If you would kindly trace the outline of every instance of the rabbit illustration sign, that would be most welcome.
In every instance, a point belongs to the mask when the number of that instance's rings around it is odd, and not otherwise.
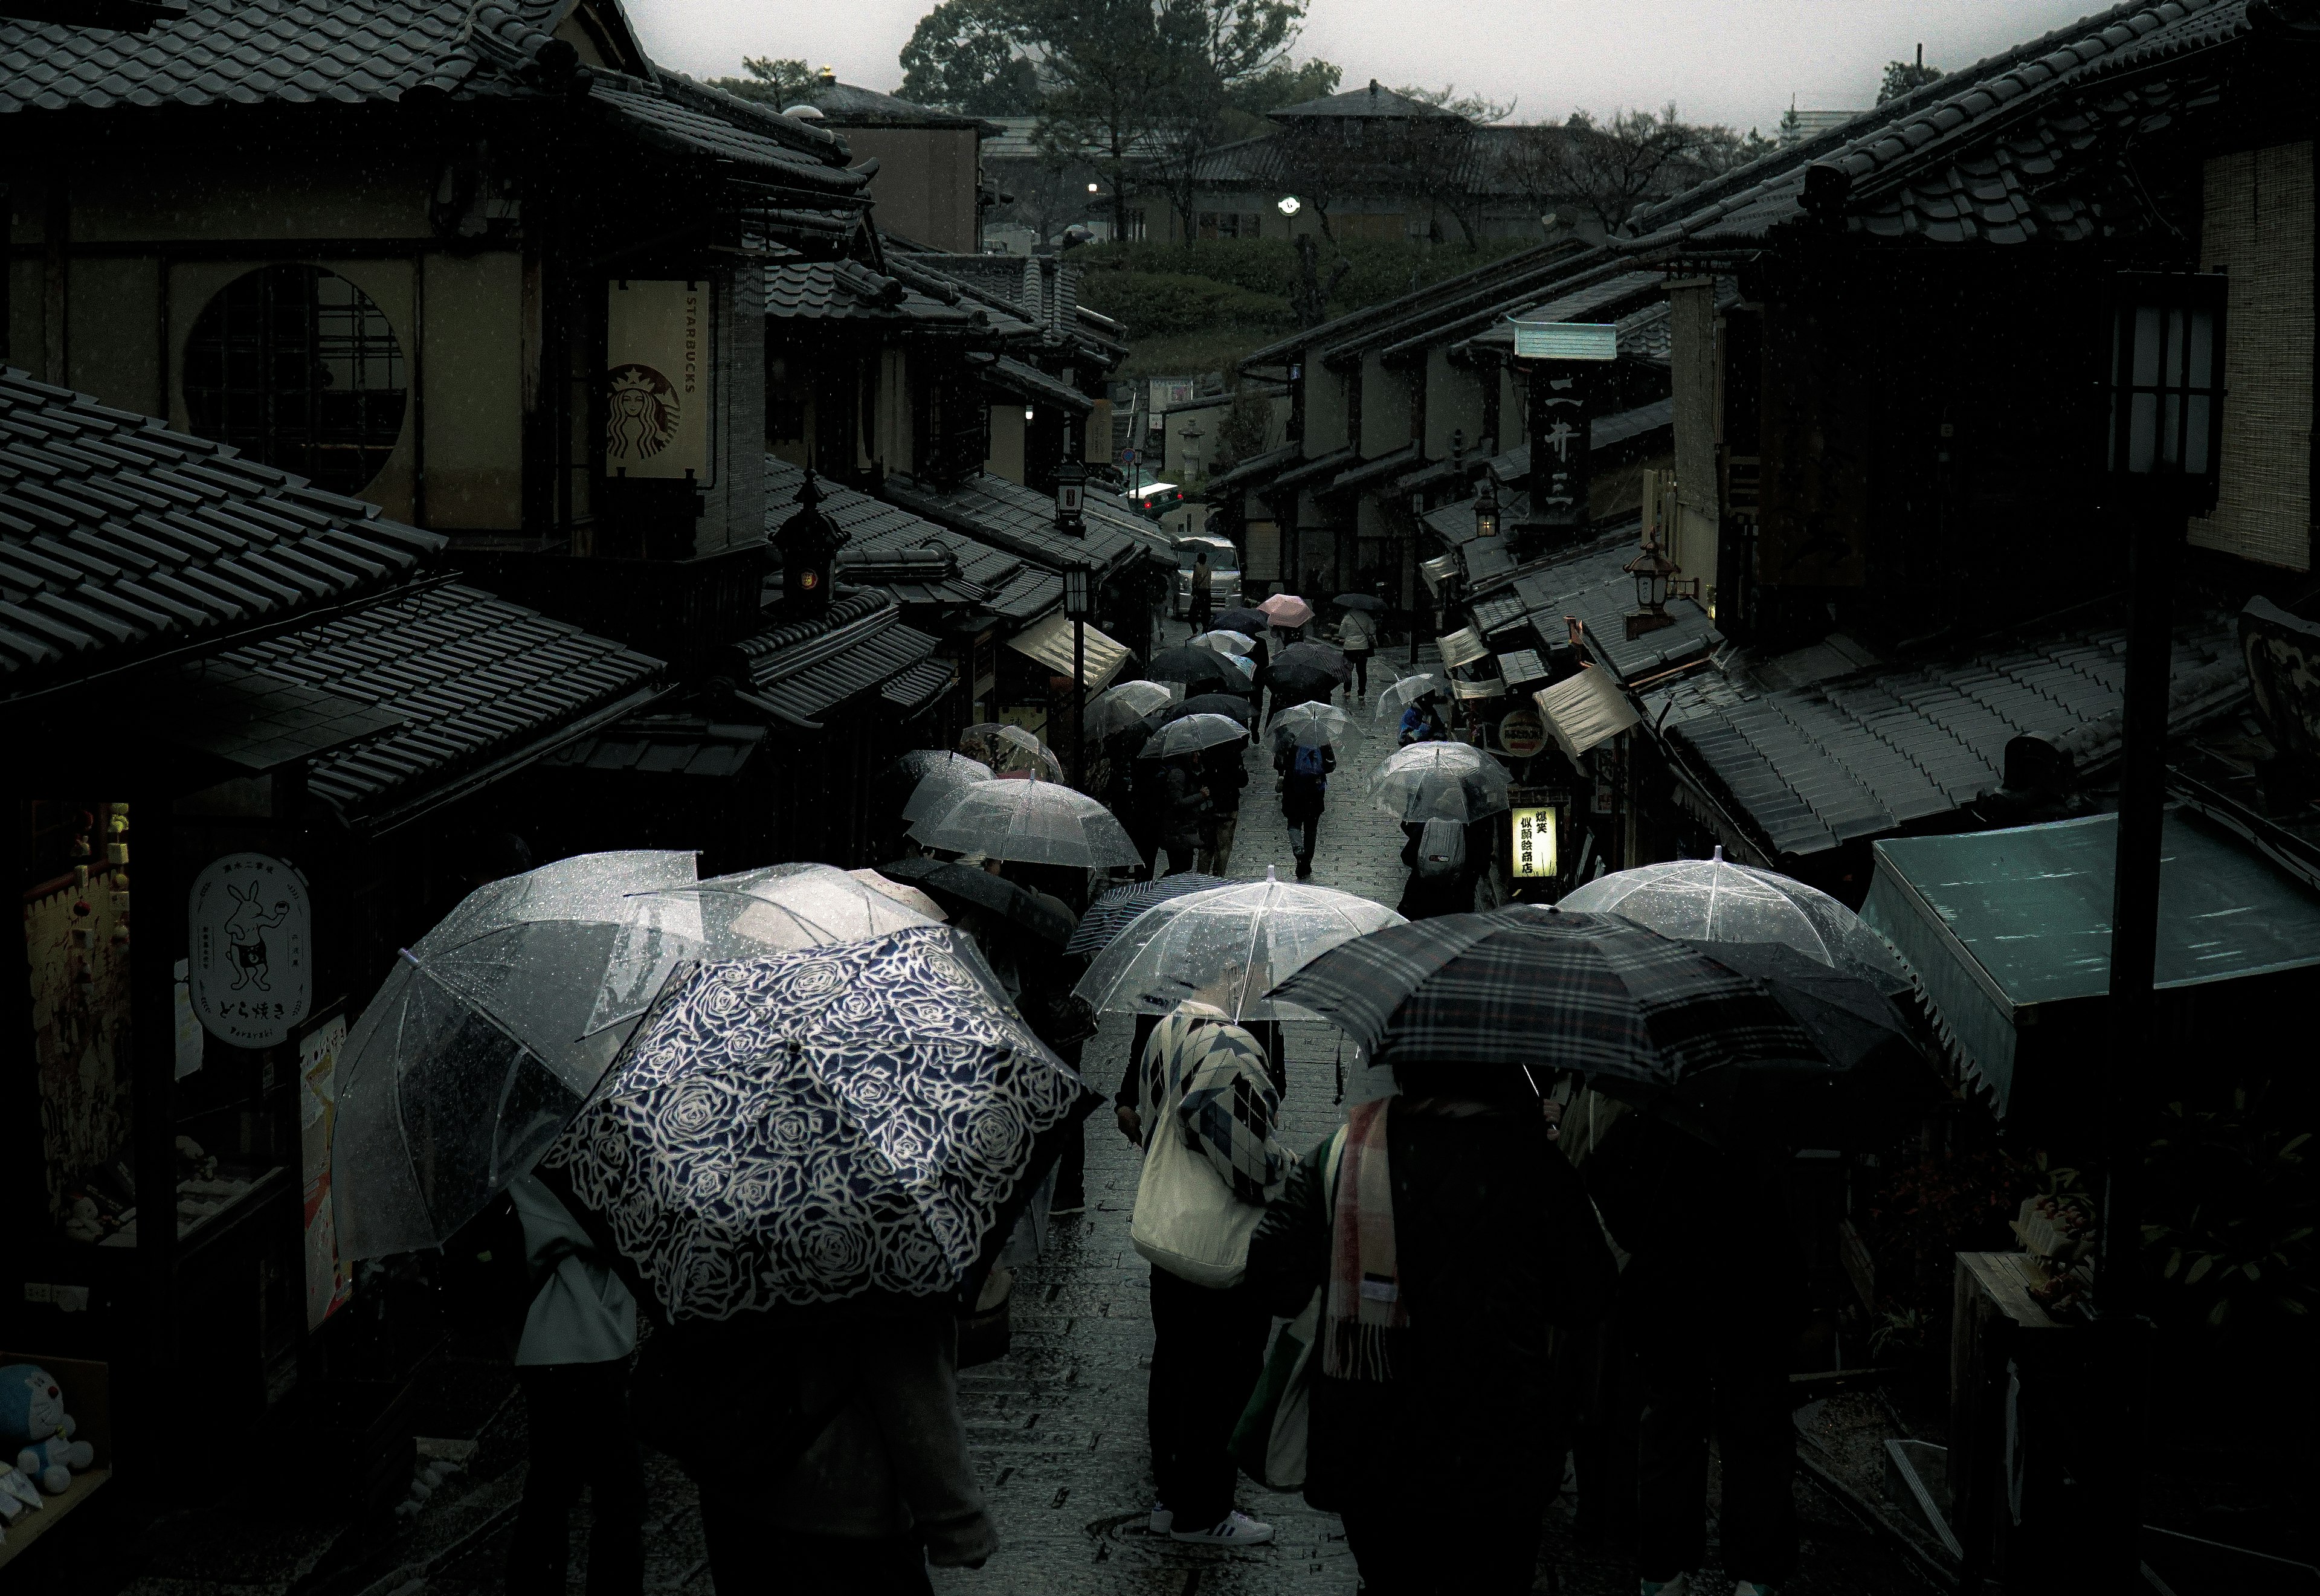
[[[190,988],[195,1012],[208,1033],[235,1047],[253,1048],[279,1045],[308,1016],[312,998],[312,923],[310,898],[304,879],[290,865],[262,854],[235,853],[213,860],[196,876],[189,898]]]

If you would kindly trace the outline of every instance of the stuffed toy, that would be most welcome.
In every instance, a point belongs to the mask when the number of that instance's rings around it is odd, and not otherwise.
[[[60,1494],[70,1487],[72,1472],[87,1468],[94,1462],[94,1448],[89,1443],[72,1439],[77,1423],[66,1412],[60,1386],[47,1371],[29,1363],[0,1366],[0,1439],[22,1445],[14,1465],[50,1494]]]

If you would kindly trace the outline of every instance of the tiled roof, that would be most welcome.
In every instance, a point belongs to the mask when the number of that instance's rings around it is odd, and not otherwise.
[[[1331,492],[1353,491],[1370,486],[1409,469],[1422,459],[1419,444],[1414,441],[1344,469],[1330,481],[1328,487]]]
[[[1077,415],[1092,413],[1095,401],[1061,380],[1021,361],[1002,356],[983,365],[980,373],[985,385],[1028,401],[1051,405]]]
[[[1271,111],[1265,114],[1275,119],[1393,117],[1414,119],[1459,119],[1456,113],[1384,87],[1373,78],[1364,88],[1358,87]]]
[[[1508,256],[1283,338],[1254,351],[1240,360],[1238,369],[1281,366],[1300,358],[1306,350],[1341,342],[1351,337],[1384,327],[1426,311],[1444,300],[1459,295],[1489,293],[1508,283],[1526,280],[1545,270],[1573,269],[1587,262],[1600,263],[1612,258],[1607,251],[1594,250],[1577,256],[1555,246],[1543,245]]]
[[[1037,331],[1044,348],[1098,362],[1107,370],[1126,357],[1119,323],[1080,304],[1082,269],[1077,261],[1054,257],[980,256],[891,247],[886,253],[887,268],[924,291],[961,296],[1012,323],[1020,322]]]
[[[972,311],[956,304],[947,304],[906,286],[899,278],[876,272],[853,260],[820,261],[785,259],[769,263],[765,268],[766,316],[778,321],[848,320],[887,324],[962,330],[974,323]]]
[[[1266,487],[1267,492],[1311,489],[1322,492],[1339,472],[1360,462],[1358,450],[1348,446],[1310,458],[1275,476]]]
[[[1250,457],[1210,478],[1207,484],[1207,494],[1211,503],[1217,502],[1219,494],[1260,487],[1302,458],[1302,442],[1292,440],[1277,449]]]
[[[799,149],[797,124],[728,96],[709,97],[713,90],[684,96],[659,85],[599,75],[591,86],[589,100],[608,107],[621,124],[647,142],[680,155],[732,165],[744,177],[802,185],[829,195],[865,196],[866,179],[831,162],[829,150]]]
[[[1814,853],[1935,818],[1998,790],[2002,784],[2007,743],[2034,731],[2060,739],[2082,768],[2116,752],[2125,670],[2125,634],[2104,630],[2003,648],[1946,665],[1865,671],[1799,688],[1763,693],[1727,682],[1723,703],[1689,703],[1669,733],[1738,805],[1777,855]],[[2210,621],[2178,632],[2173,653],[2170,721],[2180,729],[2238,703],[2247,693],[2245,670],[2229,628]]]
[[[564,735],[634,710],[655,695],[663,663],[470,586],[448,585],[381,602],[354,613],[228,653],[225,660],[276,680],[307,686],[399,713],[403,722],[394,730],[318,757],[309,767],[309,790],[347,817],[379,825],[462,783],[538,757]]]
[[[1590,452],[1609,449],[1672,427],[1673,398],[1670,397],[1594,419],[1590,429]],[[1461,543],[1471,538],[1473,498],[1473,494],[1425,512],[1425,524],[1445,542]],[[1487,467],[1500,484],[1517,484],[1527,480],[1530,468],[1530,446],[1524,442],[1491,458]],[[1507,505],[1507,521],[1519,521],[1512,505]],[[1474,460],[1467,461],[1469,470],[1477,468]]]
[[[1657,270],[1643,271],[1629,270],[1556,292],[1547,299],[1500,308],[1485,329],[1465,340],[1476,345],[1510,348],[1514,342],[1514,318],[1527,322],[1600,322],[1608,313],[1615,321],[1635,310],[1650,309],[1655,304],[1664,304],[1664,274]]]
[[[938,639],[903,623],[893,595],[874,589],[835,598],[825,614],[810,621],[778,623],[728,649],[737,698],[803,730],[820,730],[819,717],[862,694],[884,688],[909,676],[899,688],[910,708],[922,707],[951,685],[949,664],[939,661],[944,679],[929,693],[929,673],[913,669],[933,660]]]
[[[239,456],[232,448],[168,431],[162,423],[9,370],[0,374],[0,700],[159,652],[397,585],[446,544],[444,538],[384,520],[376,506],[310,486],[303,479]]]
[[[998,132],[996,124],[907,101],[891,95],[832,81],[821,81],[810,85],[794,104],[811,104],[820,110],[829,124],[835,127],[878,126],[987,130]]]
[[[856,490],[820,478],[820,511],[848,540],[837,557],[837,576],[848,586],[880,586],[905,606],[938,605],[983,612],[1019,622],[1036,619],[1062,601],[1063,578],[1057,572]],[[793,512],[803,479],[803,469],[770,455],[766,460],[766,527],[769,536]],[[778,576],[769,578],[770,590],[778,591]]]
[[[2132,69],[2208,50],[2249,34],[2248,0],[2132,0],[2001,53],[1641,213],[1618,248],[1632,251],[1752,240],[1814,210],[1844,218],[1850,230],[1882,236],[1920,236],[1934,241],[2072,240],[2140,227],[2148,204],[2120,161],[2129,139],[2153,133],[2218,94],[2216,79],[2202,68],[2124,77]]]
[[[1702,606],[1688,598],[1669,599],[1666,608],[1676,624],[1627,639],[1624,621],[1636,609],[1634,576],[1623,567],[1640,552],[1639,539],[1631,530],[1605,539],[1574,554],[1513,575],[1510,592],[1523,602],[1542,640],[1551,644],[1567,639],[1566,615],[1582,621],[1588,649],[1627,683],[1636,681],[1668,665],[1694,657],[1717,647],[1723,639]]]
[[[542,758],[541,765],[579,770],[630,771],[693,776],[723,776],[737,773],[759,748],[768,735],[766,727],[717,722],[694,715],[649,713],[628,717],[596,734],[566,743]]]
[[[1174,552],[1165,533],[1129,511],[1104,504],[1101,494],[1089,494],[1083,501],[1084,536],[1072,537],[1056,530],[1053,498],[985,472],[945,493],[904,476],[890,476],[881,488],[882,496],[920,515],[955,528],[974,538],[1056,569],[1085,560],[1105,573],[1140,558],[1174,565]]]

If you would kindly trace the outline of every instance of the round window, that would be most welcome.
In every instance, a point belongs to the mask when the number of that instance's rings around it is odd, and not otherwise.
[[[385,313],[353,283],[317,266],[282,264],[250,271],[218,292],[196,320],[186,347],[183,385],[191,431],[335,492],[356,494],[374,479],[400,437],[408,401],[406,360]]]

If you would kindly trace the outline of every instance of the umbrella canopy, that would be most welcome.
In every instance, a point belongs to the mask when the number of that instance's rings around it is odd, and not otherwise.
[[[1414,1062],[1565,1070],[1669,1087],[1706,1070],[1734,1066],[1834,1063],[1820,1043],[1761,978],[1717,959],[1713,948],[1670,939],[1618,916],[1515,905],[1491,912],[1448,915],[1389,929],[1326,953],[1273,990],[1272,999],[1308,1009],[1337,1025],[1379,1065]]]
[[[1089,736],[1108,737],[1139,726],[1182,697],[1182,685],[1140,679],[1116,684],[1088,703],[1083,724]]]
[[[1402,821],[1417,821],[1441,817],[1466,822],[1510,808],[1510,784],[1502,766],[1483,751],[1461,742],[1432,741],[1403,747],[1380,763],[1370,780],[1370,789],[1379,809]]]
[[[1273,662],[1272,667],[1276,678],[1284,667],[1317,670],[1331,676],[1341,685],[1353,677],[1353,667],[1341,649],[1331,645],[1316,641],[1302,641],[1286,647]]]
[[[1383,612],[1389,607],[1385,601],[1372,594],[1349,593],[1337,594],[1331,603],[1343,609],[1367,611],[1373,613]]]
[[[645,896],[687,908],[698,928],[702,957],[733,959],[867,939],[932,923],[941,915],[927,916],[846,871],[821,863],[788,863],[662,889]]]
[[[1204,648],[1237,657],[1251,654],[1255,647],[1254,637],[1228,629],[1217,629],[1193,636],[1185,647]]]
[[[1215,689],[1244,690],[1248,680],[1228,663],[1226,657],[1211,649],[1180,646],[1156,650],[1146,668],[1146,676],[1155,681],[1179,683],[1186,687],[1188,694]]]
[[[882,875],[920,889],[953,912],[967,910],[983,911],[1038,940],[1061,948],[1070,938],[1074,929],[1071,920],[1029,891],[988,871],[957,863],[920,857],[893,860],[879,867]]]
[[[603,1225],[669,1319],[721,1320],[740,1313],[881,1295],[939,1298],[961,1288],[1034,1174],[1038,1138],[1082,1115],[1098,1100],[1014,1015],[967,938],[931,926],[849,945],[688,968],[656,1005],[612,1082],[557,1146],[546,1166]]]
[[[1221,612],[1213,618],[1213,625],[1219,630],[1228,630],[1253,637],[1262,636],[1273,624],[1269,616],[1257,609],[1240,607]]]
[[[701,951],[701,926],[693,904],[635,896],[693,883],[696,871],[691,852],[635,851],[571,857],[478,888],[399,957],[340,1048],[332,1166],[341,1252],[351,1260],[437,1246],[538,1158],[594,1088],[676,963]]]
[[[1273,748],[1334,746],[1353,730],[1352,719],[1345,711],[1327,703],[1309,702],[1292,704],[1275,712],[1265,729]]]
[[[1886,939],[1836,899],[1783,875],[1726,861],[1719,845],[1710,859],[1681,860],[1637,867],[1604,875],[1565,895],[1560,905],[1567,911],[1617,912],[1668,936],[1713,942],[1784,943],[1825,966],[1865,977],[1889,995],[1908,992],[1913,985],[1908,966]]]
[[[1247,727],[1237,719],[1219,714],[1197,713],[1169,721],[1144,747],[1138,757],[1148,759],[1174,757],[1243,741],[1250,735]]]
[[[1254,713],[1248,699],[1224,693],[1207,693],[1189,697],[1167,713],[1166,719],[1171,721],[1196,714],[1217,714],[1234,719],[1246,727],[1253,722]]]
[[[1101,950],[1146,909],[1165,900],[1228,884],[1226,878],[1189,871],[1155,880],[1117,887],[1099,896],[1084,913],[1065,950],[1067,956],[1091,957]]]
[[[1005,860],[1089,867],[1140,864],[1142,857],[1119,821],[1099,802],[1063,784],[1035,779],[991,782],[965,789],[943,813],[914,824],[911,834],[929,848]]]
[[[901,811],[902,820],[913,822],[940,811],[961,789],[993,779],[991,766],[960,753],[946,752],[941,759],[921,761],[922,767],[915,784]]]
[[[1012,723],[994,722],[968,726],[960,736],[961,749],[981,751],[994,774],[1032,772],[1054,780],[1063,779],[1060,760],[1032,732]]]
[[[1400,914],[1373,901],[1332,889],[1279,880],[1269,870],[1266,880],[1235,884],[1157,902],[1146,909],[1100,954],[1074,990],[1098,1010],[1165,1014],[1187,999],[1212,1004],[1235,1020],[1306,1017],[1307,1011],[1267,998],[1269,990],[1327,950],[1373,931],[1405,923]]]
[[[990,773],[988,765],[956,749],[936,748],[920,748],[908,751],[899,756],[888,769],[911,784],[921,781],[930,775],[947,769],[956,769],[963,764],[980,765],[987,776]]]
[[[1390,714],[1397,719],[1412,703],[1429,694],[1446,694],[1448,690],[1443,676],[1431,673],[1418,673],[1400,679],[1380,693],[1375,703],[1374,716],[1382,720]]]
[[[940,922],[947,919],[947,913],[936,900],[920,889],[889,878],[870,868],[856,868],[847,873],[866,886],[884,894],[929,920]]]
[[[1303,598],[1293,594],[1282,594],[1270,596],[1255,608],[1267,617],[1269,623],[1275,628],[1291,629],[1302,627],[1312,620],[1314,612],[1310,603]]]

